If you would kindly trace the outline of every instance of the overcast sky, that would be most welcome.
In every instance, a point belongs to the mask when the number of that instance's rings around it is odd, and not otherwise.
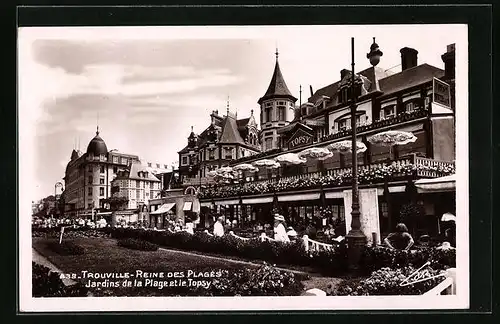
[[[374,36],[384,54],[378,66],[400,72],[400,48],[407,46],[418,50],[418,62],[444,68],[440,57],[451,43],[467,47],[465,26],[451,25],[407,25],[403,26],[355,26],[279,27],[217,27],[67,28],[22,28],[19,33],[19,86],[20,140],[27,145],[20,150],[20,158],[31,156],[33,200],[54,193],[54,184],[62,179],[66,165],[76,142],[80,141],[80,149],[85,152],[89,141],[94,137],[98,119],[101,136],[108,148],[139,155],[141,159],[167,164],[178,160],[177,152],[186,145],[191,126],[198,133],[209,125],[209,113],[214,109],[225,115],[228,95],[230,110],[237,113],[239,118],[248,117],[253,108],[258,122],[259,108],[257,101],[266,91],[274,68],[276,45],[279,50],[279,61],[286,83],[294,96],[299,97],[299,84],[303,89],[303,102],[309,95],[309,85],[317,89],[339,80],[341,68],[350,68],[350,37],[355,37],[356,71],[370,67],[366,54]]]

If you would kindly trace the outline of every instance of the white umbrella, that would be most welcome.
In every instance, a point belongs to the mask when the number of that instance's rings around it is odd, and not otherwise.
[[[244,171],[257,172],[260,170],[251,164],[246,163],[242,163],[242,164],[237,165],[233,167],[233,170],[236,171]]]
[[[226,167],[222,167],[216,170],[219,174],[225,173],[229,173],[233,171],[233,168],[232,168],[228,166]]]
[[[344,140],[346,141],[335,142],[337,143],[332,143],[326,146],[327,149],[335,153],[336,152],[343,154],[352,153],[352,142],[348,140]],[[361,153],[365,152],[367,148],[365,144],[362,142],[357,141],[359,142],[356,142],[357,149],[357,153]]]
[[[292,153],[285,153],[287,154],[283,154],[275,158],[275,161],[281,163],[300,164],[307,162],[307,160],[302,158],[300,158],[299,159],[298,154]]]
[[[324,160],[328,158],[333,156],[333,153],[329,150],[325,148],[313,147],[314,148],[309,148],[302,151],[302,152],[298,153],[298,157],[303,159],[305,158],[306,159],[310,158],[311,159]]]
[[[398,131],[386,131],[374,135],[368,138],[369,142],[375,145],[382,146],[388,146],[392,147],[394,145],[404,145],[417,140],[417,138],[414,134],[410,132]]]
[[[277,162],[273,160],[267,159],[261,159],[263,160],[259,160],[252,163],[255,166],[262,166],[268,168],[279,168],[280,166],[281,165]]]
[[[448,212],[444,214],[443,213],[441,220],[442,221],[444,222],[451,221],[455,222],[456,220],[456,216]]]

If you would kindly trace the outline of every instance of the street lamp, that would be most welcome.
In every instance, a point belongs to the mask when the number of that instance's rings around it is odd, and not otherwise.
[[[59,217],[59,208],[57,196],[57,188],[59,188],[61,189],[61,193],[64,189],[63,184],[59,181],[55,183],[54,190],[54,202],[55,200],[54,208],[54,212],[58,211],[57,212],[57,213]]]
[[[361,256],[362,250],[365,245],[367,240],[365,234],[361,231],[360,212],[359,198],[358,181],[358,171],[357,146],[356,139],[357,135],[356,124],[356,113],[357,103],[356,103],[358,94],[356,90],[358,85],[355,83],[354,58],[354,39],[352,36],[351,40],[352,62],[352,71],[351,96],[352,96],[350,108],[351,108],[351,119],[352,141],[352,209],[351,213],[352,217],[351,224],[351,229],[346,236],[348,247],[348,253],[349,265],[351,269],[356,270],[358,269]],[[358,87],[362,87],[360,83]]]

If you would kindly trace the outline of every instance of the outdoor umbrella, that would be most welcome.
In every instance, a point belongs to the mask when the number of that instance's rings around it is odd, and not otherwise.
[[[242,163],[242,164],[237,165],[232,168],[235,171],[241,171],[258,172],[259,170],[259,169],[251,164],[246,163]]]
[[[339,153],[343,154],[352,153],[352,142],[348,140],[344,140],[346,141],[343,141],[332,143],[326,146],[327,149],[334,153],[338,152]],[[367,148],[365,144],[362,142],[357,141],[359,142],[356,142],[357,148],[357,153],[361,153],[365,152]]]
[[[441,221],[446,222],[451,221],[455,222],[456,220],[456,216],[450,213],[446,213],[442,215],[441,220]]]
[[[311,159],[324,160],[333,156],[333,153],[329,150],[325,148],[313,147],[314,148],[309,148],[304,150],[299,153],[298,152],[298,157],[302,159]]]
[[[404,145],[416,141],[417,137],[413,133],[409,132],[399,131],[386,131],[374,135],[368,138],[369,142],[374,145],[388,147],[390,148],[390,155],[392,155],[392,147],[395,145]]]
[[[287,153],[279,156],[274,159],[277,162],[281,163],[296,164],[294,165],[301,164],[307,162],[307,160],[303,158],[299,158],[298,154],[292,153]]]
[[[255,166],[260,166],[268,168],[275,169],[280,167],[280,164],[277,162],[273,160],[267,159],[261,159],[263,160],[259,160],[252,163]]]

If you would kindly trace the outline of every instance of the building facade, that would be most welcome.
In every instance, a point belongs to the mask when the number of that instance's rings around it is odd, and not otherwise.
[[[141,164],[139,157],[135,155],[118,152],[117,150],[109,150],[101,136],[98,129],[95,136],[89,143],[85,153],[77,149],[73,149],[70,160],[66,167],[64,179],[65,185],[65,215],[68,217],[93,217],[96,209],[105,210],[110,207],[104,204],[104,201],[112,196],[112,182],[119,174],[126,171],[130,172],[131,166]],[[143,167],[149,170],[147,162],[142,162]]]
[[[400,50],[402,71],[398,73],[390,73],[385,69],[377,67],[382,53],[375,39],[367,56],[372,66],[355,74],[355,81],[359,86],[356,113],[357,140],[364,143],[368,150],[358,155],[359,180],[362,229],[370,242],[374,233],[377,240],[392,230],[406,201],[410,198],[416,179],[445,176],[455,172],[454,45],[449,45],[442,59],[445,64],[445,70],[426,64],[418,64],[418,50],[404,47]],[[200,191],[201,206],[206,210],[211,209],[224,214],[231,219],[237,219],[239,223],[272,222],[272,211],[279,207],[290,224],[317,222],[323,205],[329,206],[329,218],[341,219],[346,233],[350,228],[350,215],[352,202],[350,181],[351,165],[351,154],[336,154],[325,160],[308,159],[303,165],[283,165],[278,169],[268,170],[264,168],[244,183],[209,185]],[[272,145],[263,144],[261,153],[236,159],[230,162],[231,166],[266,159],[273,159],[285,153],[297,153],[311,147],[325,147],[329,144],[351,139],[350,86],[352,75],[350,70],[343,69],[337,81],[313,92],[305,103],[294,109],[293,120],[268,124],[269,110],[273,121],[280,99],[284,102],[287,95],[282,85],[278,104],[266,111],[266,103],[273,98],[266,95],[259,100],[262,110],[261,134],[262,142],[266,141],[265,131],[272,129]],[[370,136],[389,130],[411,132],[417,137],[416,141],[402,146],[384,147],[373,145],[368,141]],[[436,220],[441,208],[433,202],[418,200],[426,214],[420,222],[431,224],[431,231],[440,225]],[[277,62],[273,79],[282,79]],[[453,193],[442,200],[454,201]],[[290,94],[286,102],[290,104],[295,100]]]

